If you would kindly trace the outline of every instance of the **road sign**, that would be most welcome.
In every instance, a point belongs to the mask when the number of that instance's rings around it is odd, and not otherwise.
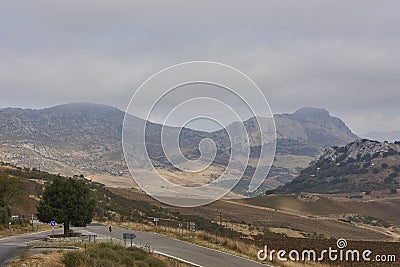
[[[194,222],[190,222],[189,224],[190,226],[190,230],[191,232],[195,232],[196,230],[196,226]]]
[[[154,223],[155,222],[158,222],[159,220],[159,218],[153,218]]]
[[[52,236],[54,239],[54,227],[56,224],[56,222],[55,221],[51,221],[50,224],[50,225],[52,228]]]
[[[92,240],[95,241],[97,237],[97,234],[90,234],[89,236],[88,234],[89,242],[89,244]]]
[[[131,248],[133,244],[132,241],[136,236],[135,234],[131,233],[123,233],[123,237],[125,244],[126,247],[126,240],[129,239],[130,239],[131,246]]]
[[[137,236],[135,234],[131,233],[123,233],[123,239],[133,239]]]

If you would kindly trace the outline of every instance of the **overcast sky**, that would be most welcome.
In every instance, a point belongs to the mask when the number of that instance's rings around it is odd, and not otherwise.
[[[36,1],[2,0],[0,4],[0,106],[40,108],[75,101],[87,101],[107,104],[125,109],[133,93],[140,84],[152,74],[168,66],[185,61],[200,60],[218,61],[235,67],[247,74],[258,84],[266,96],[274,113],[292,112],[303,106],[324,107],[332,114],[344,120],[354,132],[361,133],[373,130],[383,131],[400,130],[400,2],[379,0],[341,1],[306,0],[280,1],[170,1],[80,1]]]

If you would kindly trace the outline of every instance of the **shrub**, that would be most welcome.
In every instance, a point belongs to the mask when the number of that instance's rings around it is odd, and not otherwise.
[[[389,184],[393,182],[393,178],[389,176],[389,177],[384,178],[384,182],[385,184]]]
[[[353,158],[348,158],[347,161],[347,163],[351,163],[355,162],[355,159]]]
[[[148,264],[151,267],[166,267],[167,265],[167,264],[156,258],[152,257],[150,258],[148,258],[143,261]]]
[[[119,244],[107,242],[98,243],[92,244],[87,248],[85,252],[75,251],[65,253],[62,262],[65,266],[70,267],[80,266],[84,267],[99,266],[148,266],[159,267],[167,266],[164,262],[152,256],[141,249],[136,247],[126,248]]]
[[[365,154],[362,158],[363,161],[367,161],[371,160],[371,155],[369,154]]]
[[[141,249],[134,247],[130,247],[128,248],[127,249],[127,250],[132,257],[137,260],[142,260],[146,258],[147,256],[146,252]]]
[[[391,156],[392,155],[396,155],[397,153],[397,151],[392,148],[391,147],[388,151],[383,153],[383,157]]]
[[[83,254],[85,253],[72,251],[64,254],[62,261],[63,264],[67,267],[72,267],[81,266],[87,263],[86,256]]]
[[[18,257],[20,260],[24,260],[28,258],[29,256],[29,252],[27,248],[26,248],[19,250],[18,255]]]
[[[370,166],[370,162],[367,162],[363,164],[364,169],[365,168],[368,168]]]
[[[380,152],[375,152],[372,156],[372,158],[376,158],[380,156]]]

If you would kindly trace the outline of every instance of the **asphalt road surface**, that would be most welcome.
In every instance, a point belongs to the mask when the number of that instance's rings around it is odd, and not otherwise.
[[[5,263],[9,260],[17,256],[19,250],[25,247],[27,242],[35,241],[36,240],[43,239],[47,236],[51,234],[51,230],[48,231],[40,232],[39,233],[29,234],[18,236],[9,237],[0,239],[0,266],[5,266]],[[58,233],[62,231],[57,229],[54,233]]]
[[[112,231],[110,235],[108,226],[98,225],[90,225],[85,228],[81,228],[91,232],[100,235],[110,236],[117,239],[123,240],[123,233],[133,233],[137,236],[133,239],[133,243],[137,245],[142,245],[149,244],[154,251],[178,258],[194,264],[197,266],[214,267],[244,267],[268,266],[259,263],[219,251],[198,246],[190,243],[146,232],[130,230],[118,227],[112,227]]]
[[[268,266],[256,262],[215,250],[199,246],[183,241],[146,232],[130,230],[118,227],[112,227],[112,232],[109,234],[108,225],[92,224],[84,228],[71,228],[77,231],[91,232],[100,236],[111,237],[115,239],[123,240],[123,233],[132,233],[137,236],[133,239],[133,244],[138,245],[150,245],[150,248],[156,252],[183,260],[196,266],[213,267],[243,267],[241,266],[250,267]],[[0,266],[5,266],[5,262],[17,256],[19,250],[25,247],[27,242],[42,239],[51,234],[51,230],[39,233],[31,234],[0,239]],[[62,229],[55,231],[61,233]],[[126,244],[130,244],[129,240]]]

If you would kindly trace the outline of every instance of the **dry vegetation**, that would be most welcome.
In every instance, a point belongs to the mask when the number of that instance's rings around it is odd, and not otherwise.
[[[254,260],[256,260],[257,252],[266,245],[271,249],[277,250],[282,249],[289,251],[293,249],[300,251],[308,249],[312,249],[319,253],[323,250],[331,247],[336,250],[336,239],[312,239],[287,237],[279,236],[260,237],[253,239],[238,237],[225,237],[218,234],[212,234],[202,231],[197,231],[193,237],[189,239],[189,233],[185,231],[180,232],[175,228],[160,226],[157,230],[158,233],[164,235],[222,251]],[[400,256],[400,242],[360,241],[349,241],[347,249],[357,249],[360,251],[367,249],[373,251],[373,255],[395,255],[398,260]],[[307,262],[280,262],[275,259],[272,263],[276,266],[294,267],[299,266],[338,266],[338,262],[333,264],[327,260],[321,263]],[[155,231],[154,226],[134,223],[124,223],[123,226],[131,229],[147,231]],[[352,263],[341,262],[339,266],[365,266],[366,262],[350,262]],[[368,266],[394,266],[393,263],[368,263]]]
[[[99,243],[93,243],[83,249],[73,251],[60,249],[56,250],[45,250],[41,253],[36,255],[30,255],[30,251],[26,249],[20,251],[18,258],[9,264],[10,267],[17,267],[21,266],[30,267],[83,267],[87,266],[94,267],[108,266],[113,267],[130,266],[153,267],[188,267],[190,265],[158,254],[147,252],[139,248],[133,247],[126,248],[121,245],[115,243],[101,242]]]
[[[23,223],[21,224],[15,224],[10,226],[12,227],[1,229],[4,228],[0,226],[0,238],[8,237],[11,236],[22,235],[28,233],[32,233],[32,226],[27,223]],[[52,228],[48,225],[46,224],[42,224],[36,225],[35,223],[34,228],[34,232],[40,231],[44,231],[49,230]]]
[[[65,266],[62,263],[63,252],[59,251],[60,252],[53,252],[47,251],[41,254],[31,256],[25,255],[20,254],[17,259],[9,264],[10,267],[18,267],[22,266],[31,267],[61,267]],[[27,252],[21,252],[24,253],[29,253]]]
[[[217,178],[222,174],[224,170],[224,166],[211,165],[202,171],[196,172],[177,172],[176,170],[172,170],[167,168],[157,168],[157,170],[164,178],[173,183],[178,185],[187,186],[199,186],[207,184],[211,182]]]
[[[221,200],[205,206],[199,207],[195,209],[190,209],[168,206],[158,202],[148,196],[130,190],[110,188],[112,192],[119,194],[127,198],[146,201],[171,211],[180,212],[181,214],[198,215],[210,220],[215,221],[219,221],[219,213],[222,212],[223,221],[228,222],[250,224],[255,227],[284,228],[303,232],[309,236],[322,235],[327,238],[345,238],[351,240],[392,240],[392,237],[383,233],[364,228],[354,226],[354,225],[338,221],[337,219],[333,218],[315,216],[306,214],[297,214],[287,211],[247,204],[240,201],[225,200]],[[321,210],[327,209],[322,207]]]

